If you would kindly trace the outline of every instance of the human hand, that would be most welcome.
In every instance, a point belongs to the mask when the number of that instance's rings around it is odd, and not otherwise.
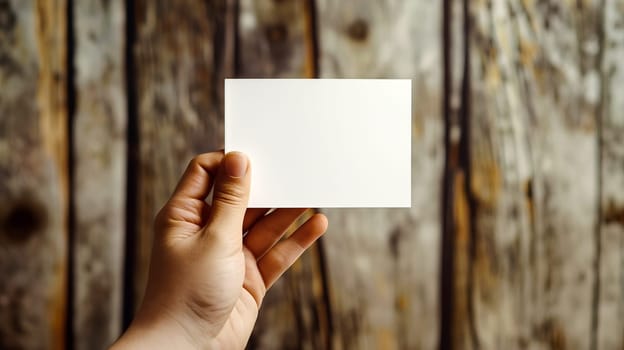
[[[278,209],[266,215],[269,209],[246,209],[250,185],[250,167],[247,158],[242,153],[232,152],[224,156],[221,151],[199,155],[191,161],[172,196],[156,217],[154,242],[148,282],[143,302],[128,331],[113,345],[113,349],[132,348],[198,348],[243,349],[250,337],[263,298],[267,290],[327,228],[327,219],[321,214],[314,215],[285,240],[279,241],[285,231],[306,209]],[[214,191],[212,207],[204,202],[214,182]],[[248,232],[244,239],[243,232]]]

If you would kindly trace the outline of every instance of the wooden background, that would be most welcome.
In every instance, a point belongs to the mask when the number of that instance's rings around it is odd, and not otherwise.
[[[130,320],[145,285],[153,215],[167,198],[187,161],[195,154],[222,147],[223,77],[411,78],[413,82],[413,205],[411,209],[322,210],[330,219],[330,232],[270,291],[248,348],[260,349],[624,349],[624,0],[157,0],[0,0],[0,349],[100,349],[114,340]]]

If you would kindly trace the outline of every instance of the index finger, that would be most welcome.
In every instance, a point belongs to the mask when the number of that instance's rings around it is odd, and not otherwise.
[[[190,199],[205,200],[211,189],[219,166],[224,156],[223,151],[206,153],[196,156],[190,161],[171,198],[182,199]]]

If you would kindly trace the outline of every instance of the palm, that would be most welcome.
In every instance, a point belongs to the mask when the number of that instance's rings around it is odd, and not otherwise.
[[[245,269],[245,281],[241,290],[240,295],[235,302],[229,317],[216,338],[217,342],[221,345],[220,347],[226,349],[239,349],[243,348],[252,331],[258,315],[259,305],[253,295],[259,291],[263,290],[265,286],[261,283],[253,282],[263,279],[257,269]],[[245,259],[246,266],[256,263],[253,257]],[[248,249],[244,248],[243,249],[248,251]]]
[[[243,274],[243,283],[240,289],[222,292],[231,295],[240,295],[233,302],[232,310],[216,338],[220,346],[228,349],[243,348],[253,329],[262,300],[267,290],[310,244],[324,232],[326,228],[325,218],[321,216],[314,216],[299,228],[287,240],[277,243],[290,225],[303,213],[306,209],[279,209],[265,216],[267,209],[249,209],[246,214],[243,229],[248,232],[234,261],[245,260],[242,268],[238,262],[228,267],[233,269],[234,274]]]

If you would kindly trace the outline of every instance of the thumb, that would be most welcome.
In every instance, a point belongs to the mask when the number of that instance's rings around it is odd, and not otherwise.
[[[235,232],[242,233],[242,229],[243,221],[248,202],[250,186],[250,168],[248,159],[243,153],[237,152],[230,152],[224,157],[215,182],[213,200],[208,220],[208,227],[217,235],[229,235]]]

